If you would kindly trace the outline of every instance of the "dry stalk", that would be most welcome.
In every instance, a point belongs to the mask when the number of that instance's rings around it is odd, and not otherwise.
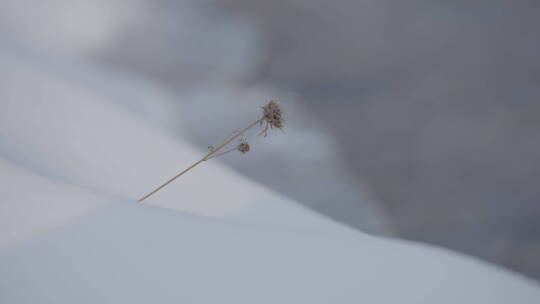
[[[237,150],[243,153],[249,152],[250,147],[246,140],[242,139],[239,144],[235,148],[221,152],[219,152],[233,141],[243,135],[249,130],[258,125],[262,126],[264,122],[266,124],[264,130],[259,135],[267,136],[268,128],[272,129],[276,128],[281,129],[283,128],[283,123],[282,112],[278,102],[272,100],[262,106],[263,112],[262,117],[249,125],[240,131],[235,132],[215,148],[211,146],[209,148],[209,152],[204,157],[164,183],[151,192],[139,199],[138,202],[142,202],[171,183],[178,178],[202,163],[216,157],[224,155]]]

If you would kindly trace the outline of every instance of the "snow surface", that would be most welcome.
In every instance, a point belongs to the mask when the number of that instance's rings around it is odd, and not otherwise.
[[[151,198],[144,204],[137,204],[136,199],[200,157],[203,153],[117,104],[132,94],[125,84],[131,80],[108,71],[100,73],[82,65],[75,67],[89,73],[87,80],[71,78],[69,73],[29,56],[0,48],[0,303],[365,303],[540,303],[540,289],[537,284],[521,276],[474,259],[429,246],[409,242],[376,238],[344,226],[312,212],[227,168],[218,160],[205,163]],[[156,92],[151,84],[133,83],[138,92]],[[153,95],[157,107],[166,94],[141,93]],[[122,89],[116,92],[109,90],[116,82]],[[110,84],[99,89],[99,82]]]
[[[344,162],[334,135],[324,130],[317,119],[311,118],[294,93],[281,90],[265,82],[252,82],[262,62],[262,35],[255,21],[240,14],[221,14],[212,0],[185,0],[165,1],[143,0],[94,0],[51,0],[44,3],[40,0],[2,0],[0,4],[0,42],[7,47],[17,46],[16,53],[33,51],[32,58],[41,64],[55,60],[54,69],[60,69],[72,82],[83,83],[118,103],[164,127],[203,148],[222,140],[223,135],[215,129],[236,130],[239,122],[250,121],[259,113],[259,104],[270,97],[286,101],[287,136],[277,136],[270,140],[250,138],[251,145],[257,152],[238,157],[226,156],[220,160],[252,179],[294,199],[311,208],[362,230],[378,234],[391,235],[395,232],[384,210],[368,190],[355,182],[349,164]],[[130,81],[110,80],[94,73],[87,67],[82,70],[77,68],[78,63],[70,64],[74,60],[92,62],[129,71]],[[167,87],[167,91],[149,87],[144,79],[134,79],[136,75],[149,77]],[[151,103],[157,100],[165,100],[170,104],[165,107]],[[163,92],[174,93],[174,97],[163,97]],[[297,153],[302,150],[310,153]]]

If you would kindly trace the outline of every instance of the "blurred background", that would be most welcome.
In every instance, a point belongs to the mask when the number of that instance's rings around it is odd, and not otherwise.
[[[370,233],[430,243],[453,249],[540,279],[540,2],[536,0],[497,0],[475,1],[453,0],[273,0],[0,0],[0,49],[29,53],[49,65],[77,69],[80,76],[93,69],[107,70],[154,86],[170,100],[125,100],[119,105],[130,108],[169,132],[186,137],[203,149],[257,118],[260,104],[274,98],[281,100],[286,112],[286,133],[273,133],[266,139],[252,137],[252,152],[244,156],[231,154],[221,158],[232,167],[259,182],[345,224]]]

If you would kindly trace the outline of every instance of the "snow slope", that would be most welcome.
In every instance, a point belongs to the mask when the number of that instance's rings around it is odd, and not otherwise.
[[[186,175],[143,204],[134,200],[198,158],[203,153],[114,104],[130,91],[112,93],[69,77],[69,73],[23,55],[0,48],[0,222],[0,303],[365,303],[539,303],[540,289],[536,283],[502,269],[443,250],[419,244],[376,238],[348,228],[309,211],[228,169],[218,161],[209,162]],[[93,76],[112,84],[129,81],[108,72]]]

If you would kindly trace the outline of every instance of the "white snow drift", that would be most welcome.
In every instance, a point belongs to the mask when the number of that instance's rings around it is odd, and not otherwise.
[[[540,289],[537,284],[513,273],[448,251],[413,243],[375,238],[348,228],[309,211],[255,183],[244,178],[214,160],[204,164],[142,204],[135,202],[137,198],[201,156],[202,152],[116,106],[114,102],[130,94],[129,90],[112,92],[73,78],[66,72],[23,55],[0,49],[0,303],[317,303],[539,303]],[[105,78],[107,83],[126,83],[109,73],[91,76]]]

